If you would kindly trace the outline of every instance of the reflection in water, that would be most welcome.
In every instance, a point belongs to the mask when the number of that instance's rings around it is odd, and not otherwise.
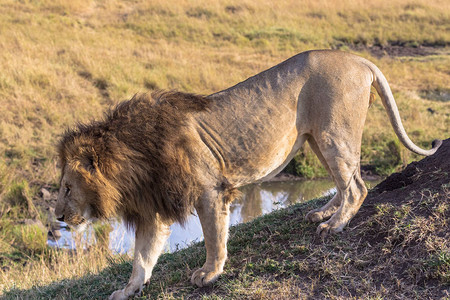
[[[267,182],[256,184],[248,185],[239,189],[243,192],[243,197],[234,201],[231,205],[230,210],[230,225],[251,221],[254,218],[272,211],[281,208],[297,203],[302,202],[335,192],[334,184],[330,179],[320,180],[275,182]],[[196,215],[191,215],[184,226],[177,224],[171,226],[172,233],[166,246],[166,251],[175,251],[188,246],[193,242],[201,241],[203,238],[200,222]],[[134,234],[127,230],[123,224],[119,221],[112,221],[112,230],[109,234],[109,248],[115,253],[131,253],[134,243]],[[74,237],[71,232],[62,230],[62,237],[57,241],[48,241],[48,245],[65,248],[75,248]],[[92,243],[96,235],[94,230],[91,228],[84,233],[82,238],[86,244]],[[378,182],[368,182],[369,187],[373,187]]]
[[[276,209],[297,203],[306,201],[323,195],[335,186],[331,180],[310,180],[308,181],[267,182],[264,183],[248,185],[240,189],[243,193],[243,197],[232,203],[231,208],[232,216],[235,209],[239,210],[239,219],[234,220],[231,218],[232,224],[247,222],[259,216],[267,213]]]

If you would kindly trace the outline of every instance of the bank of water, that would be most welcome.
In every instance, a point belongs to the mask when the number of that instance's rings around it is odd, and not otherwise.
[[[309,180],[289,181],[267,182],[245,186],[240,189],[243,193],[243,197],[233,202],[230,208],[230,226],[249,221],[257,217],[270,212],[296,203],[303,202],[325,195],[335,193],[334,183],[329,179],[323,179],[319,180]],[[184,226],[177,224],[171,226],[172,233],[166,246],[166,251],[172,252],[187,247],[192,243],[203,240],[201,225],[198,218],[195,214],[190,216]],[[114,253],[132,253],[134,242],[134,233],[127,230],[121,221],[115,220],[110,222],[111,226],[108,241],[110,250]],[[72,249],[79,247],[85,247],[96,242],[93,228],[89,227],[85,232],[78,234],[72,232],[66,229],[63,224],[61,231],[61,237],[57,240],[48,240],[48,244],[53,247],[67,248]],[[366,181],[367,187],[373,187],[380,181]]]

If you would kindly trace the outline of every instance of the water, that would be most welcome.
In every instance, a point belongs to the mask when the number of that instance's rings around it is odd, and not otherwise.
[[[323,179],[321,180],[285,181],[277,182],[267,182],[245,186],[240,189],[243,193],[243,197],[233,202],[230,208],[230,225],[234,225],[245,222],[248,222],[257,217],[275,210],[297,203],[303,202],[323,195],[334,194],[336,190],[333,182],[329,179]],[[201,241],[203,238],[200,221],[196,215],[191,215],[188,219],[184,227],[178,224],[171,225],[172,232],[166,245],[166,251],[172,252],[186,247],[194,242]],[[134,245],[134,233],[127,230],[121,221],[111,221],[108,245],[113,253],[131,253]],[[77,235],[63,227],[61,231],[62,236],[57,241],[51,240],[48,241],[49,246],[73,249],[76,247],[76,240],[82,241],[83,247],[95,243],[94,230],[90,226],[82,235]],[[379,181],[365,181],[369,187],[373,187]]]

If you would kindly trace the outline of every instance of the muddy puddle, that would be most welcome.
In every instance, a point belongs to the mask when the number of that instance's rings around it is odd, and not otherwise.
[[[230,208],[230,226],[245,222],[248,222],[257,217],[278,209],[297,203],[304,202],[317,197],[335,193],[334,183],[328,179],[320,180],[283,181],[273,182],[266,182],[258,184],[254,184],[239,188],[243,193],[243,197],[233,202]],[[172,252],[189,246],[191,243],[201,241],[203,237],[200,222],[196,215],[191,215],[184,226],[177,224],[171,226],[172,233],[166,245],[166,251]],[[66,248],[66,249],[85,248],[92,244],[96,243],[96,235],[92,226],[88,227],[83,233],[76,233],[69,231],[63,222],[62,227],[60,231],[61,237],[57,239],[49,239],[48,244],[53,247]],[[109,234],[106,242],[110,250],[114,253],[132,253],[134,244],[134,233],[130,231],[118,220],[112,220],[107,231]],[[366,180],[367,187],[373,187],[381,180],[371,181]]]

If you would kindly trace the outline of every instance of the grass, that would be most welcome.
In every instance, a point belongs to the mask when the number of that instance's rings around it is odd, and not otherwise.
[[[41,233],[34,225],[19,224],[24,219],[39,219],[44,226],[52,221],[51,202],[44,202],[39,192],[44,185],[57,189],[59,172],[55,158],[55,144],[66,127],[101,116],[103,110],[118,101],[131,98],[135,93],[156,89],[174,89],[205,94],[219,91],[280,62],[301,51],[320,48],[331,48],[354,52],[370,59],[380,67],[391,85],[407,132],[418,145],[427,148],[434,138],[448,138],[450,128],[449,73],[450,58],[449,51],[450,32],[448,28],[450,13],[448,0],[402,0],[361,2],[356,0],[334,1],[235,1],[179,1],[175,4],[169,1],[120,1],[116,0],[30,1],[1,0],[0,21],[0,145],[0,268],[18,268],[18,275],[29,271],[30,279],[24,280],[8,271],[2,274],[2,290],[15,284],[23,288],[32,286],[41,269],[49,270],[42,284],[97,272],[109,264],[106,258],[90,263],[72,254],[61,260],[76,271],[67,270],[54,273],[53,254],[44,249],[37,251],[33,236],[38,240]],[[371,165],[379,174],[387,174],[418,158],[398,143],[379,98],[369,111],[363,136],[361,159],[363,165]],[[290,165],[291,172],[309,177],[321,177],[325,172],[307,146]],[[413,49],[432,48],[431,56],[381,56],[373,54],[373,47],[388,47],[395,45]],[[432,261],[439,262],[446,259],[438,255]],[[34,271],[23,267],[31,268],[29,261],[33,261]],[[262,287],[255,283],[255,293]],[[99,235],[107,230],[99,228]]]
[[[229,256],[224,273],[212,287],[196,288],[190,284],[190,276],[195,268],[202,264],[205,258],[204,243],[198,243],[186,249],[162,255],[153,273],[151,282],[144,290],[142,298],[161,299],[298,299],[319,298],[340,299],[345,298],[390,299],[394,294],[397,299],[433,299],[449,296],[450,280],[450,256],[448,224],[450,220],[449,191],[444,185],[435,192],[423,191],[405,201],[386,203],[375,201],[366,203],[347,229],[340,235],[331,237],[324,241],[314,235],[317,224],[310,224],[303,221],[303,217],[309,210],[325,203],[330,198],[323,198],[289,207],[258,218],[251,222],[232,227],[228,244]],[[51,283],[39,282],[31,288],[25,283],[3,294],[6,299],[21,298],[30,299],[41,298],[62,299],[105,298],[114,290],[125,285],[131,272],[131,260],[116,257],[109,261],[110,266],[105,269]],[[373,197],[376,192],[370,192]]]

